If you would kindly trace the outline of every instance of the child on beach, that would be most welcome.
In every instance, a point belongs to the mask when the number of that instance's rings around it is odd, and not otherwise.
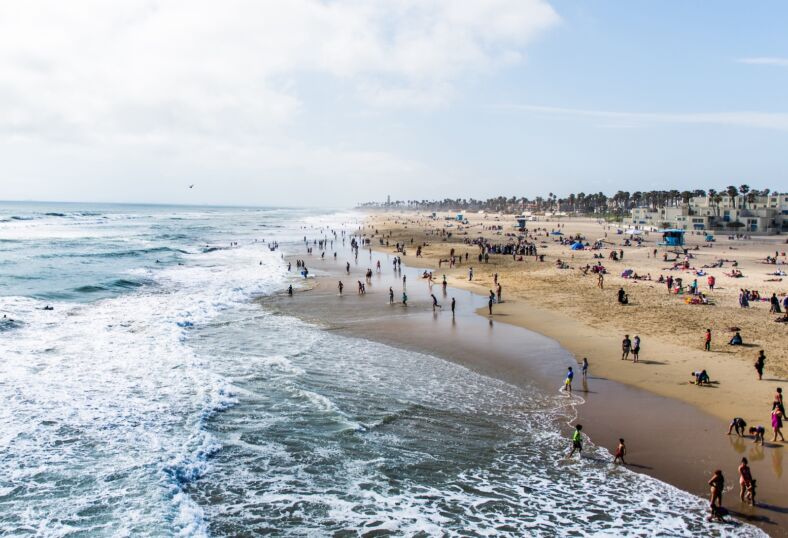
[[[570,365],[570,367],[568,367],[567,375],[564,383],[564,387],[563,390],[568,391],[571,395],[572,391],[572,383],[574,375],[573,369]]]
[[[706,351],[710,351],[711,339],[711,329],[707,328],[706,330],[705,337],[704,350]]]
[[[765,428],[761,425],[755,427],[750,427],[748,431],[750,435],[754,437],[754,443],[763,445],[764,443]]]
[[[616,449],[613,462],[614,464],[620,462],[622,464],[626,465],[624,458],[626,454],[626,448],[625,443],[623,438],[619,438],[619,443]]]
[[[582,429],[582,425],[578,424],[575,428],[575,430],[572,436],[572,448],[567,457],[571,458],[575,452],[575,451],[582,452],[582,437],[581,433]]]
[[[633,362],[638,362],[639,360],[640,342],[641,342],[640,337],[636,335],[634,339],[632,350],[633,358]]]
[[[588,369],[589,365],[588,360],[587,358],[583,358],[582,367],[582,376],[583,378],[587,378]]]

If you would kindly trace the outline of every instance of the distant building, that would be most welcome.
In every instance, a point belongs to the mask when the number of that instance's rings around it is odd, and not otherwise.
[[[659,228],[666,227],[687,230],[701,230],[734,233],[765,234],[788,233],[788,193],[775,193],[767,196],[748,197],[744,196],[719,196],[716,202],[708,197],[692,197],[687,204],[659,208],[641,207],[631,209],[631,216],[625,219],[625,223],[632,226],[641,227],[653,226]]]
[[[389,207],[391,206],[391,199],[390,195],[387,195],[387,197],[386,206]]]

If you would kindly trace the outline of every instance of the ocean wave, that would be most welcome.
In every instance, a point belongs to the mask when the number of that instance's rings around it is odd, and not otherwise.
[[[169,247],[153,247],[149,248],[134,249],[118,251],[104,252],[88,252],[66,253],[51,253],[37,256],[41,259],[62,258],[115,258],[138,257],[144,256],[150,254],[168,253],[177,254],[191,254],[187,250]]]

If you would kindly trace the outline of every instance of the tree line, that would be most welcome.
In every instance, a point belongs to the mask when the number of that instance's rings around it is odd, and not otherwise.
[[[711,204],[719,206],[723,196],[734,197],[734,206],[738,202],[744,205],[751,203],[759,196],[768,196],[773,192],[769,189],[752,189],[748,184],[743,184],[738,187],[732,185],[718,190],[717,189],[636,191],[632,192],[620,190],[609,196],[601,192],[587,194],[583,192],[569,194],[562,198],[551,192],[546,196],[537,196],[532,199],[525,197],[508,197],[502,196],[485,199],[464,198],[436,200],[397,200],[389,203],[369,202],[359,204],[359,208],[392,208],[428,211],[446,211],[451,210],[519,213],[525,211],[548,212],[567,212],[585,214],[620,214],[628,211],[635,207],[647,207],[655,210],[662,207],[677,206],[688,203],[692,197],[710,197]]]

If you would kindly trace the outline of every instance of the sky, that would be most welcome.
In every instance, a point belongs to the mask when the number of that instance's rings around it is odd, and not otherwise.
[[[324,0],[12,1],[0,2],[0,200],[22,200],[349,207],[368,200],[490,197],[648,190],[718,188],[733,184],[788,192],[788,1],[768,0],[756,2],[507,0]]]

